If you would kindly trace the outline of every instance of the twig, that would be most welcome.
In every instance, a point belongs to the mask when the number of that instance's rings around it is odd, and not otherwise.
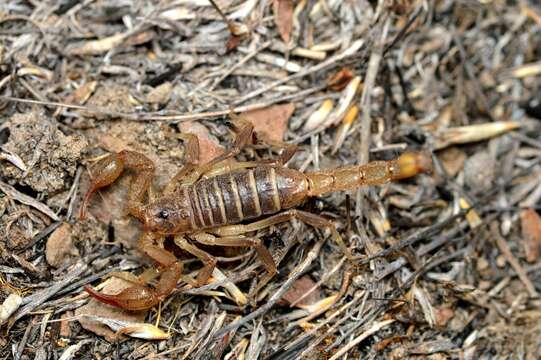
[[[364,39],[358,39],[347,49],[340,54],[334,56],[321,63],[314,66],[308,69],[295,74],[291,75],[286,78],[276,81],[270,84],[252,92],[247,94],[235,102],[234,104],[237,105],[266,92],[267,92],[280,85],[292,80],[304,77],[317,72],[331,66],[340,61],[354,55],[361,49],[364,44]]]
[[[304,261],[294,268],[287,280],[269,299],[265,304],[250,314],[222,328],[215,336],[218,337],[222,336],[226,333],[255,319],[269,311],[293,284],[308,268],[316,258],[323,244],[324,240],[319,240],[314,246],[307,255]]]
[[[59,221],[60,219],[53,210],[44,204],[38,201],[33,198],[18,191],[13,187],[5,183],[0,180],[0,190],[9,196],[23,204],[27,205],[36,209],[44,214],[48,216],[55,221]]]
[[[332,356],[329,360],[335,360],[339,358],[365,339],[396,321],[396,320],[393,319],[389,320],[385,320],[374,324],[368,329],[357,337],[352,341],[345,346]]]
[[[53,283],[53,285],[47,288],[37,292],[27,297],[23,298],[23,303],[26,304],[13,315],[10,321],[9,326],[10,327],[19,319],[26,315],[32,311],[37,307],[56,294],[62,289],[76,279],[87,269],[87,265],[78,263],[64,279]]]
[[[539,296],[535,288],[524,269],[513,255],[507,243],[500,233],[497,222],[492,222],[490,226],[491,233],[495,238],[496,243],[502,254],[513,268],[516,272],[518,277],[524,284],[531,297],[536,298]]]

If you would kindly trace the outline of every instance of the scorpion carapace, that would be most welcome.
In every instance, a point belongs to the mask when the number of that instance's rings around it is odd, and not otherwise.
[[[183,135],[186,148],[185,165],[166,187],[159,198],[153,199],[146,206],[142,202],[150,186],[154,171],[154,165],[148,158],[138,152],[124,151],[113,154],[99,163],[93,179],[81,205],[81,218],[84,218],[86,205],[93,192],[112,183],[127,169],[136,171],[128,194],[127,207],[128,213],[142,221],[145,231],[139,243],[140,250],[159,264],[160,278],[155,287],[148,287],[141,278],[131,287],[115,295],[100,294],[88,286],[86,290],[94,297],[109,304],[131,310],[137,310],[149,308],[166,298],[174,289],[182,274],[182,264],[173,254],[163,248],[163,237],[173,234],[175,244],[200,259],[204,265],[197,278],[195,285],[204,285],[211,275],[216,263],[215,257],[193,245],[193,241],[207,245],[230,246],[250,246],[255,248],[262,263],[269,273],[274,274],[277,270],[271,254],[258,238],[246,235],[267,227],[296,218],[314,227],[329,229],[334,240],[339,244],[346,255],[351,256],[333,222],[321,216],[295,209],[309,197],[322,195],[334,191],[350,190],[366,185],[375,185],[410,177],[431,170],[431,157],[424,153],[407,153],[392,161],[376,161],[363,165],[341,167],[333,170],[305,173],[284,167],[284,163],[294,155],[295,147],[286,144],[280,157],[274,161],[239,162],[228,161],[252,140],[253,127],[248,122],[240,122],[234,145],[224,154],[204,165],[197,166],[199,148],[197,138],[192,135]]]

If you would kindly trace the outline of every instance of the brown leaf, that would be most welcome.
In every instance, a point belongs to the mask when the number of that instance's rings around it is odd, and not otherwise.
[[[115,333],[106,326],[96,321],[92,321],[83,315],[89,315],[128,322],[133,323],[139,323],[143,322],[146,316],[146,311],[133,312],[110,306],[92,298],[87,304],[77,309],[75,314],[79,319],[81,326],[86,329],[93,332],[98,335],[103,336],[109,341],[111,342],[115,340]],[[124,280],[112,276],[108,281],[107,285],[103,288],[102,292],[106,294],[116,294],[128,287],[132,286],[132,284]]]
[[[521,219],[523,244],[526,256],[526,260],[529,262],[533,262],[538,259],[541,252],[541,217],[535,210],[531,209],[526,209],[521,212]]]
[[[71,337],[72,333],[69,319],[74,316],[72,311],[67,311],[67,312],[61,315],[60,330],[60,336],[66,338],[67,338]]]
[[[147,102],[153,104],[164,104],[168,102],[170,98],[173,87],[170,82],[166,82],[162,84],[151,90],[147,96]]]
[[[63,223],[52,233],[47,241],[46,246],[46,259],[49,265],[56,267],[60,266],[63,262],[67,259],[68,255],[73,255],[77,252],[73,244],[71,236],[71,226],[67,223]]]
[[[194,121],[184,122],[180,123],[179,127],[182,132],[196,135],[199,141],[200,150],[199,151],[199,160],[200,164],[206,163],[224,153],[224,149],[219,143],[217,139],[211,135],[209,131],[205,126],[198,122]]]
[[[228,40],[228,41],[226,45],[227,51],[230,51],[235,49],[240,45],[242,38],[238,36],[231,36]]]
[[[312,288],[315,284],[312,279],[308,276],[303,276],[297,280],[287,292],[283,295],[282,300],[290,304],[294,303]],[[320,294],[319,289],[315,289],[315,290],[305,297],[299,302],[295,306],[305,306],[317,303],[321,298]]]
[[[295,109],[295,105],[292,103],[272,106],[265,108],[242,113],[242,118],[253,124],[255,132],[263,138],[268,140],[282,142],[284,138],[288,125],[288,121]]]
[[[457,147],[451,147],[438,153],[438,157],[442,163],[444,168],[450,177],[454,177],[459,171],[463,169],[465,160],[466,160],[466,153]]]
[[[338,73],[331,75],[327,82],[329,88],[334,91],[342,91],[349,83],[353,77],[353,73],[348,69],[346,68],[342,68]]]
[[[290,40],[290,35],[292,30],[293,24],[293,10],[294,12],[293,0],[274,0],[273,5],[274,19],[279,32],[283,40],[287,44]]]

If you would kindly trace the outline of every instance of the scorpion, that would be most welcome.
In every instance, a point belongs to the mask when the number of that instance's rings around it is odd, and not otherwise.
[[[81,203],[80,218],[85,219],[87,205],[92,194],[101,188],[110,185],[126,170],[134,171],[127,197],[127,213],[142,222],[144,230],[137,247],[158,264],[159,278],[155,286],[148,286],[144,280],[132,281],[133,285],[114,295],[103,294],[88,286],[84,288],[91,296],[107,304],[133,311],[149,309],[165,299],[173,292],[182,276],[183,264],[174,254],[163,247],[165,237],[172,236],[176,245],[202,261],[203,265],[195,280],[195,286],[202,286],[208,281],[218,261],[211,255],[193,243],[215,246],[253,247],[266,271],[272,276],[278,272],[271,254],[259,238],[247,235],[276,224],[295,219],[317,228],[330,230],[331,235],[347,256],[351,255],[332,221],[319,215],[296,209],[310,197],[320,196],[330,192],[352,190],[365,185],[376,185],[411,177],[421,173],[431,171],[432,163],[430,155],[423,152],[408,152],[391,161],[373,161],[363,165],[351,165],[330,170],[305,173],[283,166],[296,152],[296,146],[284,143],[267,143],[282,148],[279,157],[274,160],[244,161],[235,162],[229,161],[253,140],[253,125],[242,119],[233,123],[237,129],[233,145],[221,155],[205,164],[199,164],[199,140],[194,134],[180,134],[185,146],[184,165],[165,187],[159,197],[154,196],[150,190],[155,168],[151,160],[139,152],[125,150],[112,154],[98,162],[89,187]],[[150,202],[145,205],[144,200],[147,196]]]

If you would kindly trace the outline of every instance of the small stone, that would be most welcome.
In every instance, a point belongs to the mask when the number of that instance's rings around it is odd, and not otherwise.
[[[478,258],[477,259],[477,269],[480,273],[481,272],[485,270],[489,267],[489,263],[488,262],[485,258],[481,257],[480,257]]]
[[[466,160],[464,166],[464,180],[466,185],[476,193],[481,193],[490,190],[493,186],[495,175],[496,166],[494,157],[486,151],[482,151],[475,154],[467,159]]]
[[[504,256],[503,255],[499,255],[496,260],[496,264],[498,268],[503,268],[505,266],[506,262],[506,260]]]

